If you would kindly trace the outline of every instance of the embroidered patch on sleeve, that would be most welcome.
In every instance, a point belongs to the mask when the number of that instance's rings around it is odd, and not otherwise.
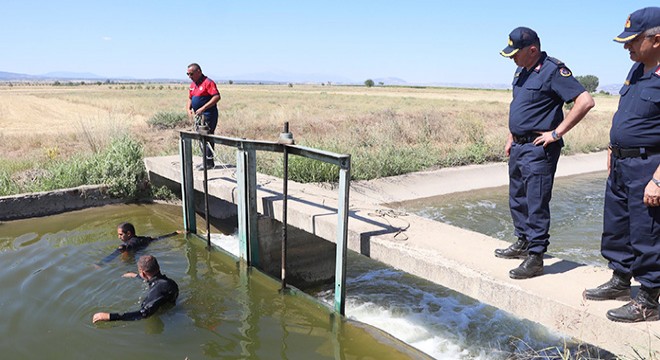
[[[567,68],[564,67],[559,70],[560,74],[565,77],[568,77],[572,75],[571,71]]]

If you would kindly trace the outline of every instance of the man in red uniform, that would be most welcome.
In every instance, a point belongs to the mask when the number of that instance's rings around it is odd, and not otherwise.
[[[189,91],[189,98],[186,106],[186,110],[190,117],[199,117],[208,128],[208,134],[213,134],[217,125],[218,119],[218,110],[216,105],[221,98],[215,82],[203,74],[201,67],[197,63],[193,63],[187,66],[187,74],[192,81]],[[210,147],[202,145],[202,152],[205,158],[207,168],[214,168],[213,151],[213,143],[209,143]],[[203,169],[204,163],[197,165],[197,169]]]

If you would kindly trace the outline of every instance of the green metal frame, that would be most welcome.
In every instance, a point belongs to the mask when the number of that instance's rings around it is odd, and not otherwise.
[[[237,148],[237,158],[238,213],[240,258],[246,261],[251,267],[259,264],[257,224],[256,169],[256,151],[278,152],[283,153],[286,146],[287,153],[335,165],[339,167],[338,223],[336,237],[335,298],[334,303],[334,309],[342,315],[345,314],[347,240],[348,232],[350,175],[351,161],[350,155],[334,153],[302,146],[265,141],[233,138],[213,135],[206,135],[206,140],[213,143]],[[194,204],[194,179],[192,167],[192,140],[202,140],[200,133],[185,131],[180,131],[180,148],[182,172],[182,200],[184,223],[184,227],[188,232],[197,233]]]

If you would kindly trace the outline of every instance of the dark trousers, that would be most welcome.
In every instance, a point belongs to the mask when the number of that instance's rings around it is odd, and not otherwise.
[[[514,234],[519,238],[525,239],[530,242],[529,252],[541,254],[545,253],[549,244],[550,212],[550,203],[556,168],[560,154],[562,143],[556,142],[549,145],[545,148],[531,143],[521,144],[514,142],[510,150],[509,167],[509,205],[514,227]]]
[[[620,159],[612,156],[610,173],[607,180],[604,207],[603,232],[601,242],[601,253],[608,261],[611,269],[625,273],[631,273],[643,285],[650,288],[660,288],[660,207],[648,207],[643,204],[643,196],[645,188],[652,177],[660,162],[660,154],[650,155],[646,160],[640,157]]]
[[[207,165],[214,165],[214,155],[213,151],[214,147],[214,142],[208,142],[206,146],[203,142],[200,142],[200,150],[204,155]],[[208,135],[214,134],[218,121],[218,117],[216,112],[215,116],[209,115],[204,114],[203,116],[205,124],[208,126]]]

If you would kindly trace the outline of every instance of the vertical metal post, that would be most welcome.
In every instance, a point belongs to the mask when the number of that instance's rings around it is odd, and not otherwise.
[[[247,163],[247,155],[245,151],[241,149],[237,149],[236,166],[237,190],[238,220],[239,254],[239,257],[244,260],[248,261],[249,256],[248,241],[249,234],[247,223],[248,225],[247,202],[247,178],[246,173]]]
[[[181,169],[182,178],[181,181],[182,201],[184,228],[186,232],[197,233],[194,199],[194,181],[192,165],[192,142],[190,138],[184,138],[182,135],[180,141]]]
[[[287,219],[288,185],[288,154],[287,145],[283,145],[283,205],[282,222],[281,267],[281,288],[284,289],[286,288],[286,272],[287,244]],[[286,123],[285,128],[285,133],[288,133],[288,123]]]
[[[281,287],[283,291],[286,287],[286,277],[287,255],[287,240],[288,236],[287,229],[288,187],[288,149],[287,145],[294,144],[293,136],[289,131],[289,123],[285,121],[283,131],[280,135],[278,143],[283,144],[283,202],[282,227],[281,272]]]
[[[345,164],[340,168],[339,179],[338,212],[338,220],[336,244],[337,248],[336,253],[335,296],[335,311],[339,312],[341,315],[345,315],[345,299],[346,291],[345,287],[346,277],[347,237],[348,231],[348,218],[350,178],[350,157],[348,157]]]
[[[249,245],[249,263],[253,266],[260,266],[260,260],[258,230],[257,199],[256,150],[251,147],[246,150],[246,161],[247,165],[246,170],[246,179],[247,189],[246,196],[247,202],[246,204],[248,237]]]
[[[237,200],[238,204],[239,246],[240,258],[246,260],[250,266],[257,266],[259,263],[259,252],[257,226],[256,169],[256,150],[252,149],[247,149],[243,146],[237,150],[237,168],[236,172],[238,189],[238,196]]]
[[[202,151],[203,171],[204,179],[203,183],[204,193],[205,217],[206,228],[207,246],[207,250],[211,250],[211,246],[210,225],[209,218],[208,179],[208,174],[206,154],[207,147],[209,146],[208,141],[206,136],[202,135],[202,145],[203,143]]]

